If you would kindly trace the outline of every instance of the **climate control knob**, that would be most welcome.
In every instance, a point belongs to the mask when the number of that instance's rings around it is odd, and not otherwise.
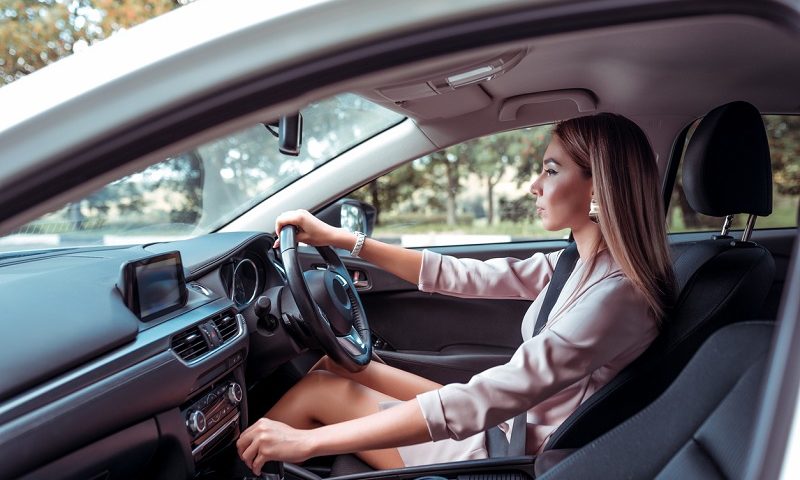
[[[203,432],[206,430],[207,424],[205,415],[200,410],[194,410],[189,413],[187,420],[187,425],[191,433],[195,435]]]
[[[243,396],[243,392],[241,387],[237,382],[232,382],[227,388],[226,394],[228,399],[231,403],[235,405],[241,402]]]

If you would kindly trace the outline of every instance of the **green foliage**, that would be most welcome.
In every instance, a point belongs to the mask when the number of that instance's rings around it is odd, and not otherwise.
[[[512,200],[495,193],[495,188],[501,181],[509,182],[519,189],[528,184],[533,176],[541,170],[542,157],[550,139],[552,126],[546,125],[490,135],[452,146],[425,156],[380,177],[348,195],[373,204],[379,211],[379,226],[389,221],[386,217],[399,218],[408,214],[424,214],[433,219],[444,218],[443,224],[455,227],[463,223],[461,219],[466,215],[482,218],[490,225],[496,222],[495,210],[499,206],[500,220],[533,220],[530,194],[521,193]]]
[[[391,211],[395,209],[398,203],[405,199],[411,198],[418,189],[422,189],[425,184],[423,176],[418,173],[411,162],[395,170],[372,181],[365,186],[353,192],[349,196],[366,202],[376,207],[378,214],[375,224],[381,224],[383,220],[380,215],[380,211]]]
[[[186,3],[190,0],[0,0],[0,69],[0,86],[10,83],[46,65],[71,54],[76,50],[101,40],[120,30],[128,28]]]
[[[304,143],[300,156],[292,157],[279,153],[276,140],[265,125],[261,124],[224,136],[111,183],[81,200],[67,205],[20,229],[16,233],[41,233],[45,228],[55,233],[74,232],[121,235],[186,234],[212,230],[229,221],[255,203],[263,200],[311,170],[401,119],[399,115],[381,108],[354,95],[344,94],[309,105],[303,112],[305,120]],[[396,184],[403,194],[410,192],[401,177]]]
[[[455,227],[448,226],[441,215],[435,218],[440,222],[427,220],[422,218],[419,219],[420,223],[412,223],[398,224],[390,223],[376,228],[372,237],[391,243],[400,243],[401,237],[405,235],[421,234],[426,235],[446,234],[467,235],[507,235],[510,241],[518,241],[542,239],[567,238],[570,232],[566,230],[555,232],[545,230],[539,222],[526,222],[498,221],[491,225],[478,221],[474,221],[470,224],[460,223]]]
[[[400,214],[385,215],[381,225],[387,229],[410,229],[420,227],[424,230],[433,226],[446,225],[447,220],[446,215],[441,213],[435,214],[412,213]],[[456,219],[456,225],[463,226],[472,226],[475,220],[474,216],[467,214],[462,215],[458,215]]]
[[[469,169],[480,176],[486,189],[487,220],[490,225],[494,222],[494,213],[495,199],[494,188],[509,169],[518,172],[516,183],[518,187],[528,179],[532,173],[540,171],[542,159],[544,152],[550,137],[549,127],[540,127],[535,129],[527,129],[505,132],[480,138],[463,144],[463,148],[469,150]]]
[[[526,222],[533,223],[535,216],[535,210],[533,207],[533,199],[529,196],[525,196],[514,199],[501,198],[499,202],[500,217],[501,221],[520,222]]]
[[[777,193],[781,195],[800,195],[800,116],[767,115],[764,118],[768,136],[773,167],[773,180],[777,188]]]

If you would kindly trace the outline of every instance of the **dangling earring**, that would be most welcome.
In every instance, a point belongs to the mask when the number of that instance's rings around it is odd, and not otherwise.
[[[592,222],[599,225],[599,206],[593,196],[589,208],[589,217]]]

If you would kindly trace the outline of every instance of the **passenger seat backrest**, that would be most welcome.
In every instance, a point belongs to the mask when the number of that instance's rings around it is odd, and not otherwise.
[[[748,240],[757,215],[768,215],[772,208],[771,164],[767,139],[760,113],[755,107],[744,102],[734,102],[714,109],[700,122],[686,150],[683,167],[683,186],[691,207],[701,214],[726,217],[721,234],[706,240],[672,245],[673,260],[680,294],[664,325],[662,333],[645,353],[583,403],[550,437],[545,449],[578,448],[599,436],[643,408],[664,391],[680,372],[702,343],[716,330],[725,325],[756,317],[774,278],[774,261],[766,248]],[[739,213],[751,214],[741,241],[727,235],[732,216]]]

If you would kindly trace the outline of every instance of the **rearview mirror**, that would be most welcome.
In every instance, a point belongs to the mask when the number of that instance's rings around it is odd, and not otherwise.
[[[280,117],[278,123],[263,123],[266,129],[274,136],[278,139],[278,148],[280,152],[286,155],[299,156],[302,142],[303,118],[299,112],[289,115],[284,115]],[[274,129],[277,125],[277,131]]]
[[[302,140],[303,117],[299,112],[292,115],[281,116],[279,122],[279,151],[284,154],[294,156],[299,156]]]

